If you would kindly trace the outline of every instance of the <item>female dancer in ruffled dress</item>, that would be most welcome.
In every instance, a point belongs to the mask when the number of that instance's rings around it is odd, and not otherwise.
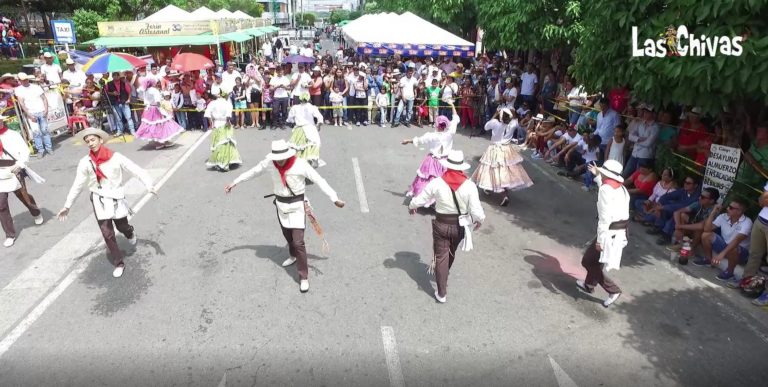
[[[205,118],[210,119],[209,127],[213,128],[212,136],[211,154],[205,165],[209,168],[215,168],[225,172],[230,170],[230,168],[242,164],[242,161],[239,152],[236,147],[236,142],[234,138],[234,131],[231,123],[231,119],[233,111],[233,106],[226,92],[221,92],[217,99],[211,102],[207,107],[204,114]]]
[[[507,192],[526,188],[532,186],[533,182],[520,164],[523,160],[519,153],[510,145],[515,137],[515,133],[519,128],[518,121],[510,109],[500,109],[495,114],[492,119],[485,124],[484,131],[492,131],[491,144],[482,156],[478,167],[471,178],[487,194],[491,191],[495,193],[505,193],[500,205],[503,206],[508,205],[509,199]]]
[[[403,145],[412,144],[420,148],[426,148],[430,150],[422,162],[412,183],[406,195],[408,197],[415,197],[421,192],[428,182],[435,178],[442,176],[445,170],[439,161],[447,156],[452,149],[453,143],[453,139],[460,121],[460,117],[453,103],[449,103],[454,113],[451,121],[445,115],[438,116],[435,120],[435,131],[426,133],[411,139],[406,139],[401,142]],[[425,207],[431,206],[433,201],[425,203]]]
[[[183,127],[176,123],[172,115],[162,111],[158,107],[162,99],[160,92],[155,86],[157,82],[155,79],[147,78],[145,84],[144,102],[146,106],[141,119],[141,124],[136,132],[136,137],[148,141],[157,143],[155,149],[162,149],[170,146],[170,141],[184,131]]]
[[[323,117],[318,108],[310,103],[310,95],[307,93],[302,93],[299,97],[300,103],[292,107],[289,113],[286,121],[295,124],[291,136],[288,141],[291,148],[295,149],[297,153],[297,157],[307,160],[313,168],[317,168],[326,164],[320,158],[320,151],[321,143],[318,126],[323,122]]]

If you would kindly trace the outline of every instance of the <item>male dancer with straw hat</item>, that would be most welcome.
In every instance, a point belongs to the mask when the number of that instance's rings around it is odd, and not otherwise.
[[[588,271],[585,280],[577,280],[578,289],[591,294],[598,283],[610,294],[602,304],[607,307],[614,303],[619,297],[622,292],[618,285],[605,275],[603,270],[607,271],[619,268],[623,250],[627,243],[627,228],[629,221],[629,214],[630,196],[623,184],[624,180],[622,176],[623,169],[622,164],[614,160],[606,160],[602,167],[598,167],[594,164],[589,165],[589,171],[596,176],[595,180],[599,187],[597,205],[598,217],[597,236],[591,243],[584,254],[582,260],[582,265]]]
[[[282,232],[289,246],[290,257],[281,266],[288,267],[298,261],[298,271],[300,282],[300,289],[302,293],[309,291],[307,255],[304,238],[308,201],[305,197],[306,179],[316,183],[321,190],[331,199],[338,208],[343,208],[345,204],[322,176],[313,169],[306,160],[296,157],[296,151],[284,140],[272,141],[271,152],[261,162],[235,179],[233,183],[225,186],[225,193],[230,193],[232,189],[240,183],[251,179],[268,171],[273,181],[273,194],[264,197],[275,197],[274,203],[277,209],[277,213]],[[320,226],[313,224],[317,232]]]
[[[78,164],[75,179],[67,197],[64,206],[57,215],[60,220],[65,220],[75,200],[85,187],[90,191],[90,197],[95,215],[107,247],[112,257],[114,267],[113,277],[118,278],[122,276],[125,265],[123,261],[124,256],[117,244],[114,228],[124,235],[132,246],[137,244],[137,238],[134,229],[128,222],[128,216],[132,214],[125,197],[123,177],[123,171],[129,171],[142,182],[150,193],[156,194],[151,177],[146,171],[120,153],[114,152],[105,146],[104,142],[110,139],[110,135],[98,128],[88,128],[79,133],[80,137],[90,150],[88,155],[82,158]]]
[[[485,219],[485,215],[480,202],[477,186],[462,172],[469,169],[470,165],[464,161],[463,151],[453,150],[448,153],[448,157],[439,161],[447,169],[443,175],[429,182],[420,193],[409,204],[410,213],[414,214],[416,210],[431,201],[435,202],[436,217],[432,222],[433,247],[434,251],[433,264],[438,289],[434,294],[438,302],[443,303],[447,302],[447,282],[450,268],[454,261],[457,248],[461,245],[463,251],[469,251],[473,248],[471,234],[473,227],[476,231]]]
[[[11,192],[25,205],[33,217],[36,225],[40,225],[44,222],[39,208],[38,208],[34,199],[27,191],[24,171],[30,155],[27,144],[19,133],[8,128],[4,122],[9,118],[0,114],[0,223],[6,236],[3,246],[7,248],[14,244],[17,236],[8,202],[8,197]]]

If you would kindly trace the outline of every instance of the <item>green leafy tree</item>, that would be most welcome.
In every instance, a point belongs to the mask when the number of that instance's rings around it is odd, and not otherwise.
[[[330,23],[335,24],[340,22],[344,20],[349,20],[349,18],[350,12],[346,10],[333,10],[330,15],[329,18]]]
[[[296,19],[297,23],[301,26],[314,26],[316,20],[316,16],[314,14],[310,13],[301,13],[296,15]]]
[[[380,11],[402,13],[408,11],[413,13],[450,31],[469,38],[474,32],[478,23],[477,17],[479,4],[486,0],[421,0],[417,1],[411,0],[377,0],[376,5]]]
[[[98,12],[84,9],[78,9],[74,11],[72,19],[76,27],[77,41],[82,42],[93,39],[98,37],[98,27],[97,23],[108,20]]]
[[[570,45],[576,43],[583,30],[580,23],[581,5],[581,0],[558,0],[542,1],[520,0],[479,0],[477,5],[478,13],[478,24],[485,30],[484,43],[489,49],[534,49],[545,50]]]
[[[657,104],[677,103],[699,106],[711,113],[720,113],[724,107],[737,114],[739,110],[760,110],[768,101],[768,63],[765,59],[768,48],[768,1],[758,0],[739,2],[724,0],[712,0],[700,3],[691,1],[630,0],[589,2],[582,3],[582,31],[575,54],[575,62],[571,69],[577,80],[594,90],[604,90],[621,85],[628,85],[637,99]],[[633,57],[632,27],[637,25],[639,46],[647,39],[659,40],[667,27],[685,25],[694,36],[745,36],[742,56],[727,56],[718,52],[716,56],[656,57]]]
[[[229,6],[226,8],[233,12],[237,10],[244,12],[249,15],[256,18],[260,17],[264,11],[264,5],[253,0],[229,0]]]

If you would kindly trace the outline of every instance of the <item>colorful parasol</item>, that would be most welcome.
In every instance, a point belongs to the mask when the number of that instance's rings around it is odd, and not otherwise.
[[[83,66],[82,70],[87,74],[99,74],[124,71],[132,70],[139,67],[143,67],[147,65],[147,62],[130,54],[120,53],[107,53],[95,57],[90,60]]]
[[[181,72],[186,72],[200,70],[205,70],[216,67],[210,59],[202,55],[194,53],[182,53],[174,57],[171,64],[171,69]]]

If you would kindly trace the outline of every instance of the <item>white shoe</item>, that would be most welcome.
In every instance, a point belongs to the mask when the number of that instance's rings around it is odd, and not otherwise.
[[[137,244],[137,236],[135,232],[134,231],[133,237],[128,239],[128,241],[132,246],[136,246]]]
[[[441,297],[439,296],[437,291],[436,290],[434,294],[436,299],[436,300],[441,303],[446,303],[447,299],[447,294],[445,297]]]
[[[307,292],[309,289],[309,283],[307,279],[304,279],[300,281],[300,291],[303,293]]]
[[[3,246],[7,248],[13,246],[15,242],[15,238],[8,238],[4,241]]]
[[[296,262],[296,258],[292,257],[287,258],[282,264],[282,267],[286,267],[291,265],[295,263]]]
[[[610,294],[606,300],[604,300],[603,305],[604,307],[608,307],[616,301],[617,301],[621,294],[622,293],[613,293],[615,294]]]
[[[42,225],[44,222],[43,216],[41,215],[37,215],[39,216],[34,217],[34,223],[37,225]]]
[[[123,274],[124,270],[124,266],[117,266],[113,271],[113,277],[116,278],[120,278]]]

